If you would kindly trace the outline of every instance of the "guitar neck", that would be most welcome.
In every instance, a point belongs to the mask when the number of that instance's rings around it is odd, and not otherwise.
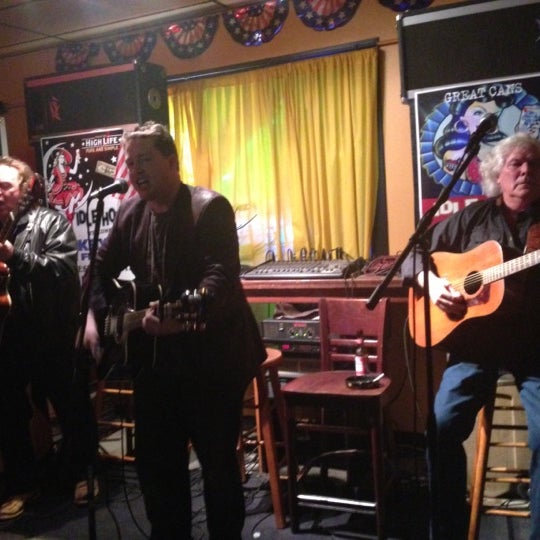
[[[482,282],[486,284],[496,281],[534,266],[540,263],[540,249],[528,253],[524,255],[492,267],[481,272],[482,276]]]
[[[137,310],[139,311],[128,312],[124,314],[123,319],[123,327],[124,331],[129,332],[139,328],[142,326],[142,321],[147,310]]]

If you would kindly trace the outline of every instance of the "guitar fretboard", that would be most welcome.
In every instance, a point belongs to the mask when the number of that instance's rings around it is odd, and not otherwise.
[[[483,276],[484,276],[483,283],[490,283],[504,278],[515,273],[519,272],[536,265],[540,263],[540,250],[536,250],[516,258],[493,267],[482,272]]]

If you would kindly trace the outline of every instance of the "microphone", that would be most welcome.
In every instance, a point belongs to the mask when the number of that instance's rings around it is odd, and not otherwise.
[[[486,134],[490,133],[495,132],[498,122],[498,118],[496,114],[491,113],[483,116],[477,127],[476,131],[472,134],[469,140],[467,147],[468,150],[474,147],[479,144]]]
[[[100,197],[104,197],[110,194],[119,193],[126,193],[129,187],[128,182],[124,179],[116,179],[113,183],[98,189],[92,192],[89,197],[92,198]]]

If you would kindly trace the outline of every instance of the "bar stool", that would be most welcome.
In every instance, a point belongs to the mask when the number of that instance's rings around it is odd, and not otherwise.
[[[129,462],[133,462],[135,458],[135,425],[133,407],[133,389],[131,380],[127,374],[118,374],[112,378],[103,379],[96,381],[94,406],[99,432],[99,454],[101,458]]]
[[[257,447],[259,468],[261,471],[267,468],[272,504],[277,528],[284,528],[286,524],[286,515],[280,470],[280,465],[283,461],[280,457],[278,449],[286,446],[284,440],[277,441],[275,430],[275,419],[283,440],[286,436],[285,408],[282,396],[278,370],[283,360],[281,351],[271,348],[266,348],[267,358],[261,365],[253,381],[253,395],[248,394],[244,406],[254,410],[255,420],[255,443]],[[244,467],[243,456],[245,447],[250,444],[247,431],[241,435],[239,443],[239,459],[243,471]]]
[[[513,508],[508,503],[511,498],[507,492],[490,496],[490,501],[484,497],[487,482],[506,485],[508,489],[527,491],[530,483],[528,464],[530,456],[526,438],[527,427],[523,405],[508,392],[514,384],[513,378],[508,374],[504,374],[498,381],[492,398],[479,412],[477,418],[477,438],[473,473],[471,481],[470,498],[471,510],[468,540],[478,540],[482,514],[521,518],[531,517],[528,505],[522,504],[518,507]],[[519,457],[527,462],[527,467],[519,467],[519,464],[507,465],[512,457],[507,453],[514,450],[514,462]],[[493,430],[500,430],[496,439]],[[514,415],[520,418],[508,419]],[[490,449],[495,450],[490,454]]]

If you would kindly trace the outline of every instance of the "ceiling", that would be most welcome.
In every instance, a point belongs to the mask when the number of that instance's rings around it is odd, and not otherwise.
[[[48,47],[54,47],[66,41],[81,41],[118,34],[145,28],[158,27],[167,21],[192,18],[203,15],[222,12],[228,9],[248,4],[254,0],[1,0],[0,5],[0,58],[33,51]]]

